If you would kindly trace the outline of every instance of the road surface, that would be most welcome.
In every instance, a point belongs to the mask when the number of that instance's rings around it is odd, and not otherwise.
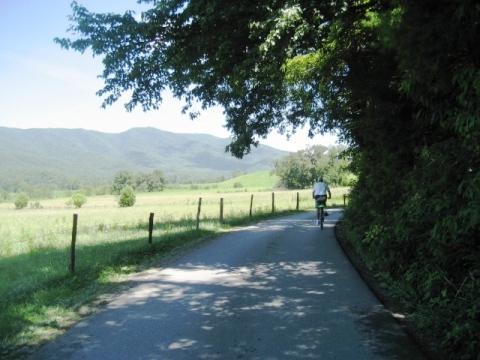
[[[30,359],[234,359],[410,359],[424,359],[423,355],[372,293],[345,256],[334,236],[334,225],[341,215],[341,210],[331,210],[323,230],[316,226],[313,213],[302,213],[270,220],[226,234],[164,268],[152,269],[136,275],[133,287],[117,297],[103,309],[85,319],[31,355]]]

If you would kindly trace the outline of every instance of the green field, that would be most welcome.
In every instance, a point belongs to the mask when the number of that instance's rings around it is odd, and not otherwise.
[[[72,322],[77,321],[91,304],[99,301],[103,295],[116,291],[124,275],[144,269],[159,261],[165,256],[210,239],[236,226],[296,210],[298,195],[300,211],[313,211],[313,202],[310,190],[289,191],[271,190],[277,180],[269,176],[267,172],[247,175],[218,184],[205,184],[178,189],[168,189],[162,192],[138,194],[136,204],[128,208],[120,208],[114,195],[89,197],[86,204],[79,209],[66,206],[67,198],[40,201],[41,208],[27,208],[17,211],[13,204],[0,204],[0,334],[0,354],[16,354],[27,345],[36,344],[59,333]],[[74,214],[78,214],[75,266],[75,273],[69,272],[73,221]],[[343,195],[348,192],[348,188],[333,188],[331,206],[343,206]],[[148,245],[148,223],[150,213],[154,213],[153,243]],[[220,202],[222,198],[224,223],[220,222]],[[201,198],[200,223],[197,231],[197,215]],[[252,218],[249,213],[253,195]],[[274,201],[274,213],[272,216],[272,197]]]

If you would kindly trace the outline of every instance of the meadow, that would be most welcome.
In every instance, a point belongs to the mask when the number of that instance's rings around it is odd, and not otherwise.
[[[122,208],[114,195],[89,197],[81,209],[66,205],[68,197],[40,201],[41,206],[16,210],[12,203],[0,203],[0,345],[0,358],[18,357],[32,346],[38,345],[54,336],[102,304],[102,300],[126,284],[125,276],[157,264],[166,257],[174,256],[189,247],[197,246],[232,228],[270,217],[296,211],[298,195],[299,201],[299,211],[313,211],[313,202],[310,190],[272,190],[275,180],[265,174],[251,174],[221,183],[177,186],[157,193],[139,193],[133,207]],[[78,214],[75,272],[69,271],[73,220],[73,214]],[[330,206],[343,206],[343,195],[348,192],[348,188],[333,188]],[[148,226],[150,213],[154,213],[153,242],[148,245]],[[196,221],[200,197],[201,201],[200,226],[196,230]],[[223,199],[223,222],[220,222],[220,199]],[[272,214],[272,192],[274,196],[275,207]],[[249,213],[253,194],[252,218]]]

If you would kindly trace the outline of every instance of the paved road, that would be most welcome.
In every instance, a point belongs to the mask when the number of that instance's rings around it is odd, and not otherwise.
[[[136,276],[136,285],[109,304],[33,354],[30,359],[339,359],[424,359],[420,352],[398,326],[361,279],[345,256],[334,237],[333,228],[340,215],[340,210],[332,210],[323,230],[314,224],[313,213],[292,215],[268,221],[224,235],[163,269],[152,269]]]

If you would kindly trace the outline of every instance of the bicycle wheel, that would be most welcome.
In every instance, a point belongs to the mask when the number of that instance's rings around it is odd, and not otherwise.
[[[323,229],[324,221],[324,209],[323,206],[320,210],[320,225],[321,229]]]

